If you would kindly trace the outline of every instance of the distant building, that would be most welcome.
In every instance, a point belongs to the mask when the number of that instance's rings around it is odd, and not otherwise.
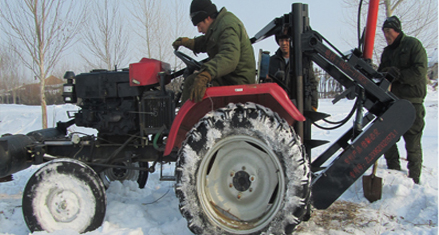
[[[0,90],[0,103],[9,104],[16,103],[14,104],[36,105],[40,105],[40,83],[34,83],[32,84],[26,84],[22,86],[12,90]],[[48,105],[57,104],[62,104],[63,102],[62,94],[64,81],[52,75],[48,77],[45,81],[45,88],[46,102]],[[15,102],[13,101],[15,97]]]

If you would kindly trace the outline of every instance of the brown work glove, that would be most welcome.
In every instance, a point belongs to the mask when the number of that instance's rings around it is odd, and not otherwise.
[[[185,37],[181,37],[179,38],[173,42],[172,46],[173,46],[175,50],[179,50],[177,49],[181,46],[184,46],[189,49],[194,50],[194,39],[192,39]]]
[[[195,77],[193,85],[190,92],[190,97],[189,99],[195,102],[200,102],[205,94],[207,83],[211,81],[211,75],[206,71],[202,71]]]

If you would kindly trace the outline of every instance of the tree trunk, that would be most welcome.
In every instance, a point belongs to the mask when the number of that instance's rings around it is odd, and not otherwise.
[[[16,99],[17,93],[16,95],[16,90],[14,89],[10,92],[12,92],[13,102],[13,104],[17,104]]]
[[[43,77],[40,82],[40,100],[42,112],[42,125],[43,129],[46,129],[48,127],[47,118],[47,109],[45,93],[45,80]]]

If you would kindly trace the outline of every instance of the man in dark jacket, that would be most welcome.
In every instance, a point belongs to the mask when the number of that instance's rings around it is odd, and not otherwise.
[[[274,55],[270,57],[269,72],[269,80],[271,76],[275,82],[285,89],[287,89],[287,93],[291,96],[291,93],[296,91],[289,91],[290,88],[296,86],[291,86],[290,69],[290,40],[288,35],[280,34],[275,35],[275,39],[279,46],[279,48]],[[304,91],[305,96],[310,96],[312,110],[316,111],[318,107],[318,94],[317,90],[318,82],[314,74],[312,62],[313,61],[307,60],[302,62],[308,64],[308,71],[304,71],[304,73],[308,74],[308,81],[305,81],[305,93]]]
[[[406,145],[409,175],[415,183],[419,184],[422,166],[422,155],[421,138],[424,125],[425,110],[423,102],[426,95],[427,56],[425,49],[418,39],[405,35],[401,30],[401,25],[400,21],[395,15],[386,19],[382,27],[388,46],[384,48],[381,58],[381,63],[378,69],[381,72],[387,72],[393,74],[395,78],[392,82],[391,90],[398,98],[407,100],[411,102],[415,108],[416,112],[416,120],[410,129],[403,135]],[[400,170],[399,152],[395,143],[385,154],[388,168],[391,169]]]
[[[185,37],[179,38],[173,43],[173,47],[177,50],[179,46],[184,46],[192,50],[194,53],[207,52],[210,60],[204,64],[198,72],[186,78],[184,85],[182,97],[182,103],[188,99],[198,102],[202,100],[208,83],[211,82],[213,86],[219,86],[249,84],[255,83],[256,76],[255,59],[253,49],[243,23],[232,13],[223,8],[218,12],[215,5],[209,0],[193,0],[191,4],[190,11],[191,18],[193,23],[203,35],[192,39]]]

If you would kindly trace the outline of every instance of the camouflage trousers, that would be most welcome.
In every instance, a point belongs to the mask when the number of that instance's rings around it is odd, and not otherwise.
[[[422,134],[425,124],[424,118],[425,116],[425,109],[423,104],[418,104],[412,103],[416,111],[416,118],[414,123],[412,126],[403,136],[405,142],[405,146],[407,153],[407,158],[408,162],[407,167],[409,171],[409,177],[418,183],[421,174],[422,164],[422,149],[421,140]],[[393,169],[400,170],[400,158],[397,146],[395,143],[385,154],[386,162],[389,169]]]

